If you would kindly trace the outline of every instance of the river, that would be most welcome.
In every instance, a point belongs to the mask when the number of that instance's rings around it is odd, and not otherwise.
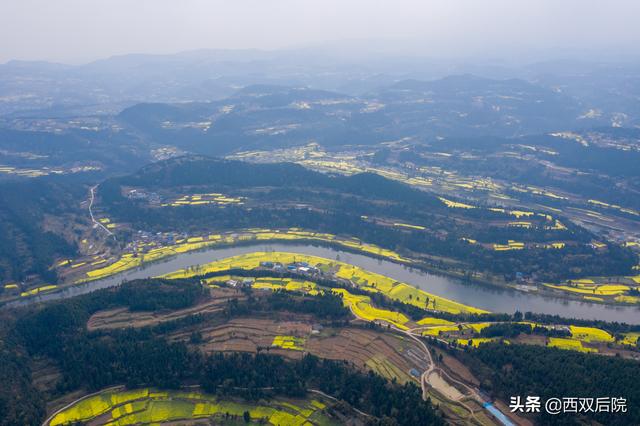
[[[20,300],[10,305],[21,305],[37,301],[45,301],[70,297],[117,285],[124,281],[161,275],[180,269],[254,251],[281,251],[312,255],[345,262],[413,285],[433,294],[493,312],[512,313],[516,311],[555,314],[568,318],[595,319],[640,324],[640,308],[633,306],[613,306],[556,298],[474,283],[465,283],[456,279],[425,272],[399,264],[366,256],[325,247],[295,244],[257,244],[233,247],[212,249],[181,254],[163,261],[154,263],[107,278],[65,288],[55,293],[43,294],[27,300]]]

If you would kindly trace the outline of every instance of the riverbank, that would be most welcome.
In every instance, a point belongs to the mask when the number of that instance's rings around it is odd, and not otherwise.
[[[13,302],[9,306],[19,306],[44,301],[70,297],[117,285],[124,281],[162,275],[192,266],[205,264],[217,260],[258,251],[279,251],[292,252],[338,260],[410,285],[439,296],[467,305],[488,311],[510,313],[527,311],[580,319],[596,319],[634,324],[640,323],[640,310],[634,307],[613,307],[606,305],[550,297],[491,286],[477,285],[441,275],[432,274],[408,265],[366,255],[316,245],[256,243],[223,248],[215,248],[182,254],[132,270],[103,279],[81,284],[71,285],[56,292],[41,294],[28,298],[22,298]]]

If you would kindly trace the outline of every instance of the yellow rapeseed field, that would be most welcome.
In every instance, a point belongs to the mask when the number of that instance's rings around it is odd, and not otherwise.
[[[323,424],[330,421],[323,412],[326,408],[326,404],[316,399],[304,400],[270,400],[257,403],[244,403],[231,401],[196,392],[168,391],[158,391],[151,389],[139,389],[128,391],[120,390],[103,392],[80,401],[54,415],[47,426],[58,426],[90,421],[99,416],[108,416],[106,426],[120,426],[140,424],[157,424],[166,422],[187,421],[209,418],[216,418],[229,414],[239,419],[247,411],[253,421],[265,421],[272,425],[288,425],[301,426],[307,424],[311,417]]]
[[[456,341],[459,345],[466,346],[470,344],[471,341],[471,345],[476,348],[481,344],[496,341],[498,340],[495,338],[473,338],[471,339],[456,339]]]
[[[300,351],[304,350],[305,339],[292,336],[287,336],[279,335],[274,338],[272,345],[274,347],[279,347],[285,349],[296,350]]]
[[[346,263],[313,256],[294,253],[276,252],[255,252],[214,261],[210,263],[187,269],[183,269],[161,276],[168,279],[185,278],[233,269],[253,269],[259,266],[261,262],[279,262],[283,264],[298,262],[305,262],[320,267],[324,265],[336,270],[336,277],[347,279],[368,292],[381,292],[392,299],[397,300],[423,308],[427,308],[452,313],[485,313],[486,311],[472,307],[438,296],[431,294],[405,283],[398,282],[386,276],[368,271]]]
[[[627,333],[624,333],[623,336],[624,336],[621,342],[623,344],[635,346],[637,346],[638,340],[640,337],[640,333],[636,332],[631,332]]]
[[[249,229],[231,234],[215,234],[204,237],[191,237],[186,240],[178,240],[174,245],[154,247],[147,250],[134,253],[126,253],[109,265],[86,272],[86,277],[76,281],[79,283],[103,278],[142,266],[143,264],[155,261],[179,254],[207,248],[231,244],[241,241],[301,240],[320,241],[335,244],[346,248],[381,257],[389,260],[407,263],[411,261],[393,251],[370,244],[364,243],[356,239],[349,239],[339,238],[331,234],[309,232],[294,228],[286,230]]]
[[[572,350],[582,352],[597,352],[597,350],[592,348],[588,348],[583,346],[581,341],[573,339],[567,338],[558,338],[550,337],[549,339],[548,346],[566,350]]]
[[[614,337],[607,332],[603,330],[597,328],[591,327],[581,327],[572,325],[570,328],[571,334],[573,338],[582,341],[590,343],[591,342],[612,342],[615,340]]]
[[[394,223],[393,225],[397,227],[400,227],[409,229],[420,230],[425,230],[426,228],[424,226],[408,224],[404,223]]]
[[[37,287],[27,291],[22,292],[21,295],[23,297],[31,296],[39,294],[43,292],[51,291],[57,289],[58,285],[46,285],[38,287]]]
[[[219,206],[234,205],[242,205],[247,198],[241,197],[235,197],[227,196],[221,193],[208,193],[206,194],[196,194],[184,195],[170,202],[162,204],[163,207],[177,207],[189,205],[191,206],[198,205],[215,205]]]
[[[507,244],[493,244],[493,249],[496,251],[523,250],[525,247],[524,243],[515,241],[513,240],[508,240]]]
[[[475,206],[459,202],[452,201],[442,197],[439,197],[440,201],[442,201],[447,207],[451,208],[472,209],[476,208]]]
[[[422,326],[441,325],[450,325],[454,324],[453,322],[446,320],[438,318],[428,317],[426,317],[416,322],[418,323],[417,324]]]
[[[369,297],[361,295],[354,295],[343,289],[337,288],[332,290],[333,292],[341,295],[345,305],[349,307],[356,317],[368,321],[383,321],[393,325],[402,330],[407,330],[408,328],[405,324],[409,322],[409,320],[404,314],[384,309],[380,309],[373,306]]]

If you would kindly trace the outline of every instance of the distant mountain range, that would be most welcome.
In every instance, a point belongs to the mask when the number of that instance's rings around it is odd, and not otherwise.
[[[0,165],[31,170],[55,167],[69,170],[132,170],[148,162],[184,153],[221,156],[240,151],[264,150],[317,143],[330,150],[356,146],[374,146],[400,140],[415,144],[442,145],[444,150],[460,140],[471,141],[469,147],[510,144],[509,139],[543,135],[554,132],[583,132],[603,128],[611,146],[621,143],[611,131],[634,132],[640,125],[640,68],[633,63],[617,64],[551,62],[516,68],[493,65],[456,65],[449,68],[441,63],[420,58],[395,58],[361,54],[350,57],[309,50],[268,52],[260,51],[218,51],[204,50],[171,55],[124,55],[77,66],[37,62],[15,61],[0,65]],[[636,146],[632,139],[625,146]]]
[[[528,81],[540,90],[548,89],[575,99],[580,108],[585,107],[606,121],[614,113],[620,125],[637,124],[638,100],[640,96],[640,64],[631,60],[627,63],[609,63],[566,61],[545,62],[519,67],[494,64],[487,60],[483,63],[447,62],[408,56],[385,56],[370,52],[338,53],[322,49],[302,49],[285,51],[233,50],[199,50],[170,55],[123,55],[76,66],[42,62],[13,61],[0,65],[0,116],[15,115],[46,115],[111,114],[140,102],[160,102],[215,101],[236,94],[239,88],[255,85],[279,85],[327,90],[359,96],[382,90],[404,80],[431,81],[458,74],[472,74],[501,81],[493,86],[510,85],[512,90],[523,84],[510,80],[515,78]],[[446,92],[447,83],[460,84],[462,80],[456,78],[433,83]],[[480,83],[469,78],[470,88]]]
[[[419,142],[450,137],[475,137],[479,136],[512,137],[563,130],[583,129],[611,125],[612,116],[603,114],[583,117],[591,110],[590,106],[572,96],[519,79],[497,80],[467,75],[459,75],[428,82],[413,80],[404,80],[358,96],[320,90],[262,85],[245,87],[226,99],[207,103],[155,104],[144,103],[127,108],[118,115],[119,121],[156,142],[172,144],[189,151],[219,155],[235,150],[268,149],[315,141],[327,147],[349,145],[370,145],[407,138]]]

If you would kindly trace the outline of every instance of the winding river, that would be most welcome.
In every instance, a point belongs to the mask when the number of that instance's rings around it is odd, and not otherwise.
[[[529,311],[538,313],[553,314],[571,318],[594,319],[640,324],[640,308],[633,306],[612,306],[544,296],[484,285],[467,283],[448,277],[428,273],[402,265],[362,255],[325,247],[296,244],[257,244],[233,247],[220,248],[181,254],[163,261],[149,264],[142,268],[124,272],[110,277],[62,289],[58,292],[40,295],[30,299],[14,302],[10,305],[21,305],[37,301],[45,301],[66,298],[117,285],[127,280],[157,276],[190,266],[207,263],[216,260],[257,251],[281,251],[312,255],[345,262],[413,285],[431,293],[493,312],[513,313],[517,310],[524,312]]]

